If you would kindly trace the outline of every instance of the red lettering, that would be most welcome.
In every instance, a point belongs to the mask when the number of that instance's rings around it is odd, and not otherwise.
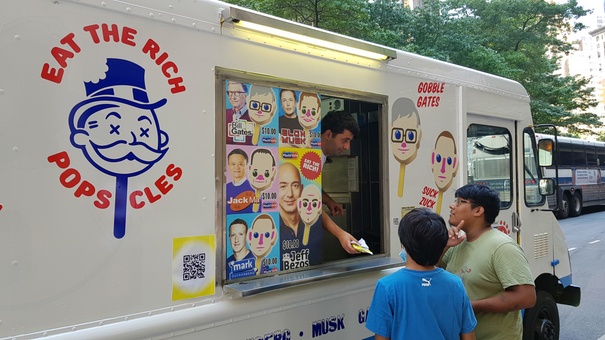
[[[109,42],[112,37],[114,42],[119,42],[119,35],[118,28],[116,24],[112,24],[110,29],[110,26],[106,24],[102,24],[101,27],[103,38],[105,42]]]
[[[418,86],[418,93],[443,93],[444,89],[445,83],[431,82],[420,82]]]
[[[174,94],[182,92],[186,90],[186,87],[181,84],[183,82],[183,78],[181,77],[176,77],[178,78],[173,78],[168,80],[168,82],[171,86],[172,84],[171,93],[173,93]]]
[[[81,180],[81,176],[77,170],[72,168],[68,168],[63,172],[61,173],[59,178],[62,185],[67,188],[72,188],[76,186],[80,181]]]
[[[61,44],[67,44],[70,48],[71,46],[72,50],[76,53],[78,53],[82,50],[81,49],[78,44],[74,41],[75,34],[74,33],[70,33],[67,35],[62,39],[60,41]]]
[[[171,61],[169,61],[162,65],[162,73],[163,73],[165,77],[169,78],[172,74],[168,72],[169,68],[173,70],[175,74],[178,73],[178,69],[175,63]],[[157,59],[156,62],[157,64]]]
[[[130,46],[136,46],[136,44],[134,41],[134,36],[135,36],[137,32],[135,29],[128,27],[124,27],[122,33],[122,43],[123,43]]]
[[[75,54],[62,48],[58,47],[55,47],[51,49],[51,54],[62,68],[66,68],[67,66],[67,59],[73,58]]]
[[[100,209],[105,209],[109,207],[110,205],[110,200],[108,200],[112,197],[112,193],[110,191],[106,190],[103,189],[98,192],[97,195],[98,200],[94,201],[94,206]]]
[[[440,97],[436,96],[422,96],[418,98],[417,103],[417,107],[438,107],[439,105]]]
[[[160,191],[163,195],[165,195],[173,188],[173,184],[167,182],[166,180],[166,176],[164,175],[163,175],[155,181],[155,185]]]
[[[148,200],[150,203],[154,203],[155,202],[161,198],[161,195],[154,195],[149,187],[145,187],[147,188],[144,188],[144,191]]]
[[[99,35],[98,37],[97,31],[99,27],[99,25],[95,24],[91,24],[93,25],[85,26],[83,29],[84,31],[89,33],[94,43],[97,44],[100,42]]]
[[[159,57],[155,59],[155,63],[159,66],[160,65],[168,58],[168,54],[165,52],[159,56]],[[163,72],[166,77],[169,77],[169,75],[164,72]],[[164,70],[164,67],[161,69]]]
[[[142,52],[146,54],[149,53],[149,55],[152,60],[156,60],[156,55],[160,50],[160,46],[151,39],[149,39],[145,44],[142,49]]]
[[[182,77],[172,77],[178,73],[178,68],[176,64],[168,59],[169,55],[165,52],[160,53],[160,47],[153,39],[148,39],[142,48],[142,52],[149,55],[149,56],[159,67],[161,64],[161,69],[162,73],[168,80],[168,84],[172,86],[171,91],[174,94],[186,91],[186,87],[182,85],[183,79]]]
[[[75,198],[76,197],[81,197],[82,195],[90,197],[91,195],[92,197],[95,192],[95,187],[89,182],[85,180],[78,186],[78,187],[74,193]]]
[[[181,178],[182,174],[182,170],[181,168],[174,165],[175,164],[170,164],[166,169],[166,174],[170,177],[171,177],[176,181],[177,181]]]
[[[68,155],[66,151],[62,151],[62,152],[57,153],[48,157],[47,160],[51,163],[55,163],[60,167],[58,168],[64,169],[68,167],[70,163],[70,160]]]
[[[130,203],[131,206],[135,209],[139,209],[144,207],[145,205],[145,201],[137,202],[136,198],[144,195],[142,191],[138,190],[136,190],[131,193],[129,197]]]
[[[53,68],[47,63],[46,62],[43,66],[41,76],[44,79],[57,83],[61,83],[64,72],[64,69],[61,68],[57,70],[58,69]]]
[[[104,42],[121,42],[126,45],[132,46],[136,46],[134,38],[137,32],[135,29],[128,27],[123,27],[120,32],[119,27],[115,24],[107,25],[109,24],[103,24],[100,26],[97,24],[93,24],[84,27],[83,30],[89,33],[93,42],[97,44],[101,42],[101,39],[98,32],[100,27],[101,34]]]

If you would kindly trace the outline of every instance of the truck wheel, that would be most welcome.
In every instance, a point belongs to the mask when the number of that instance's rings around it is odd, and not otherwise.
[[[559,219],[564,219],[568,217],[570,208],[569,199],[568,194],[564,193],[561,200],[561,204],[560,208],[557,212],[556,217]]]
[[[569,203],[569,216],[572,217],[576,217],[581,215],[582,207],[582,201],[581,194],[577,192],[575,192]]]
[[[559,315],[556,303],[553,297],[548,293],[542,290],[537,290],[537,297],[536,304],[530,309],[526,309],[524,313],[523,330],[523,340],[559,340],[559,334],[560,328],[559,319]]]

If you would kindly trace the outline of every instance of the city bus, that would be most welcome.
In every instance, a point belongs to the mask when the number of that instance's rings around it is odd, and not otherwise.
[[[552,166],[542,167],[543,175],[549,178],[553,178],[556,186],[556,194],[548,197],[549,206],[559,219],[580,216],[584,207],[596,206],[605,204],[605,185],[602,180],[603,171],[605,171],[605,142],[583,140],[578,138],[566,137],[548,134],[536,133],[537,140],[552,140],[554,157]]]

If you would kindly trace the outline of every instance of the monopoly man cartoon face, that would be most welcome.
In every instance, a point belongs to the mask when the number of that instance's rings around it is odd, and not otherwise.
[[[302,220],[303,220],[306,225],[311,225],[315,223],[318,219],[321,214],[322,195],[320,190],[317,185],[310,184],[303,189],[301,197],[298,200],[298,210]]]
[[[405,98],[398,98],[393,105],[393,119],[391,131],[391,146],[394,157],[402,164],[409,164],[415,159],[419,148],[422,134],[420,127],[420,119],[414,103],[411,99]]]
[[[250,120],[258,124],[263,125],[270,122],[276,110],[276,100],[275,95],[272,89],[268,87],[256,85],[252,85],[250,92],[250,100],[248,104]]]
[[[298,116],[299,122],[304,129],[311,130],[318,126],[321,116],[321,103],[319,97],[315,94],[303,92],[301,93],[299,105],[298,110]]]
[[[251,250],[257,258],[262,258],[269,254],[277,239],[275,225],[272,218],[266,214],[260,214],[254,221],[251,228],[248,232],[248,236],[247,241]]]
[[[438,137],[435,144],[435,148],[432,153],[431,163],[431,167],[435,182],[440,191],[446,191],[450,186],[457,172],[458,167],[457,154],[455,142],[452,134],[447,131],[443,131]]]
[[[128,61],[119,59],[108,59],[107,64],[109,68],[104,79],[94,82],[86,82],[85,86],[88,98],[75,105],[70,114],[71,141],[74,146],[81,149],[87,159],[99,170],[113,176],[134,176],[145,171],[165,155],[167,149],[168,135],[160,129],[155,109],[165,104],[166,98],[154,103],[149,103],[144,85],[144,69],[137,65]],[[129,71],[128,77],[121,74]]]
[[[250,184],[255,190],[260,191],[268,189],[272,184],[276,170],[275,159],[269,150],[265,149],[257,149],[252,153],[248,172],[248,176]]]

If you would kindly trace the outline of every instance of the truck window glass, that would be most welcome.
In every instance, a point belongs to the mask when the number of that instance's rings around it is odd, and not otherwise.
[[[525,128],[523,136],[523,144],[524,156],[523,160],[524,186],[524,192],[525,204],[528,206],[536,206],[544,204],[544,196],[540,195],[539,190],[540,169],[538,163],[538,159],[536,155],[536,139],[531,129]]]
[[[500,194],[501,208],[508,208],[511,204],[512,193],[511,184],[512,180],[511,173],[512,162],[511,157],[512,146],[510,132],[506,129],[501,127],[471,124],[467,131],[467,138],[468,152],[467,156],[468,166],[467,170],[468,182],[481,184],[489,186],[495,190]]]

